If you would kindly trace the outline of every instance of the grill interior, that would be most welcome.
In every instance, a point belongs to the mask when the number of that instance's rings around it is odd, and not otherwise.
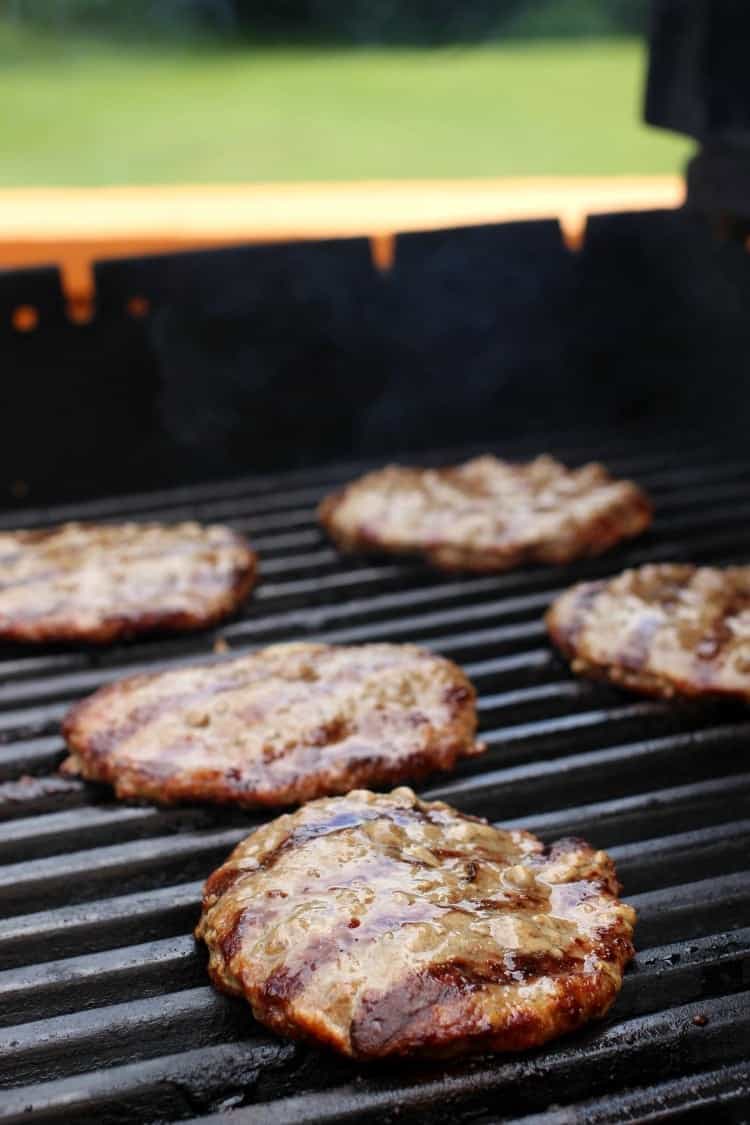
[[[750,478],[743,454],[691,448],[689,454],[607,448],[606,463],[649,488],[658,507],[654,529],[640,540],[598,559],[563,569],[531,568],[499,576],[444,578],[414,562],[340,559],[314,524],[314,504],[327,489],[352,475],[351,465],[6,515],[0,526],[30,526],[64,518],[194,518],[225,521],[248,535],[262,556],[262,583],[241,617],[211,632],[96,651],[3,649],[0,653],[0,901],[0,1117],[9,1121],[153,1122],[187,1118],[260,1123],[390,1120],[410,1111],[427,1120],[516,1121],[553,1123],[664,1120],[743,1121],[750,1094],[750,928],[748,711],[741,707],[649,702],[573,678],[548,644],[540,615],[556,592],[578,578],[608,574],[629,564],[670,559],[720,563],[750,561]],[[192,941],[202,881],[261,817],[224,810],[121,805],[108,792],[55,774],[63,753],[57,724],[71,701],[120,675],[211,657],[218,636],[236,653],[281,639],[416,641],[461,662],[477,686],[487,754],[431,781],[422,791],[506,825],[523,825],[548,840],[572,833],[612,852],[628,900],[638,908],[637,956],[613,1011],[604,1023],[528,1055],[449,1064],[359,1068],[316,1051],[277,1040],[254,1023],[245,1004],[218,995],[208,986],[203,954]],[[554,451],[574,463],[602,451],[579,444]]]

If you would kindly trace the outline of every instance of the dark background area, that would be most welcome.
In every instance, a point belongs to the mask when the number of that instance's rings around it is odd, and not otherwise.
[[[9,10],[17,19],[60,29],[82,27],[94,34],[117,35],[146,33],[173,36],[211,35],[240,40],[262,36],[288,42],[291,37],[347,43],[429,45],[514,37],[571,37],[644,33],[647,24],[648,0],[276,0],[272,4],[256,0],[131,0],[126,4],[95,0],[10,0]]]
[[[56,269],[0,273],[0,416],[0,503],[40,502],[366,456],[379,457],[533,434],[541,449],[547,438],[572,429],[600,432],[603,457],[610,437],[647,431],[689,451],[693,436],[745,438],[749,421],[750,269],[743,215],[732,215],[715,191],[690,209],[593,217],[580,253],[565,247],[556,221],[531,222],[398,236],[393,269],[378,273],[366,239],[254,247],[104,263],[96,268],[96,314],[90,323],[76,325],[67,318]],[[652,120],[690,132],[690,121],[700,120],[703,146],[724,145],[726,121],[737,122],[750,104],[747,77],[721,60],[737,58],[735,30],[747,22],[743,9],[732,4],[691,3],[692,20],[670,0],[654,4],[649,109]],[[286,0],[274,19],[324,18],[328,0]],[[38,311],[38,326],[18,332],[16,311],[25,304]],[[231,4],[233,20],[251,19],[254,4]],[[444,1],[445,27],[459,6]],[[416,18],[428,8],[416,3],[404,7]]]
[[[65,314],[55,270],[32,270],[0,275],[0,352],[2,360],[0,475],[4,503],[42,501],[309,464],[339,458],[395,453],[534,433],[539,441],[564,429],[601,428],[604,435],[649,429],[690,446],[689,434],[742,434],[750,421],[748,385],[750,260],[742,245],[715,239],[706,220],[680,211],[592,217],[583,250],[574,254],[564,246],[556,222],[533,222],[400,236],[393,271],[383,275],[374,268],[366,239],[256,247],[100,264],[97,272],[98,310],[91,324],[72,325]],[[11,328],[12,311],[23,302],[39,308],[39,328],[24,334]],[[128,310],[133,296],[147,299],[149,315],[134,318]]]

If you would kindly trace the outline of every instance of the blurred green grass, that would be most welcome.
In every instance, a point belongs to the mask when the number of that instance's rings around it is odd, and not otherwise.
[[[645,59],[642,44],[633,40],[534,41],[435,49],[375,48],[127,42],[118,45],[72,33],[61,36],[17,26],[0,20],[0,184],[6,186],[245,181],[282,181],[563,174],[645,174],[677,171],[687,158],[689,142],[645,127],[640,121]]]

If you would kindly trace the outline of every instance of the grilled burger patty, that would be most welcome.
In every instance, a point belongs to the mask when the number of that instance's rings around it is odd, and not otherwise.
[[[103,688],[70,710],[62,728],[72,754],[64,768],[90,779],[112,783],[119,797],[142,797],[166,803],[182,800],[229,802],[245,806],[290,804],[323,795],[345,792],[359,784],[390,784],[453,766],[457,759],[481,752],[483,747],[475,743],[476,717],[474,688],[459,668],[450,662],[409,645],[371,645],[340,647],[308,643],[279,644],[232,661],[134,677]]]
[[[676,694],[738,697],[750,702],[750,566],[721,569],[680,564],[654,564],[628,570],[613,579],[576,585],[559,597],[548,611],[547,624],[553,641],[571,661],[574,672],[608,679],[618,685],[658,697],[670,698]]]
[[[549,456],[541,456],[526,464],[514,464],[486,455],[451,468],[437,470],[390,466],[364,476],[322,502],[318,518],[342,550],[420,553],[438,568],[448,571],[503,571],[528,561],[561,564],[582,556],[599,554],[623,539],[640,534],[651,522],[651,505],[645,494],[632,482],[614,480],[600,464],[592,463],[572,471]]]
[[[154,630],[185,631],[207,626],[234,612],[251,590],[256,580],[256,556],[247,543],[228,527],[188,522],[172,525],[130,523],[115,525],[70,523],[43,530],[0,532],[0,639],[29,642],[78,641],[104,643]]]
[[[562,840],[547,849],[529,832],[501,830],[439,802],[421,802],[408,787],[384,795],[357,789],[344,797],[316,801],[253,832],[207,881],[197,936],[208,944],[210,977],[220,990],[247,997],[256,1018],[277,1033],[322,1044],[360,1060],[397,1056],[450,1056],[478,1050],[515,1050],[535,1046],[604,1014],[620,989],[623,969],[632,956],[633,909],[618,901],[619,887],[611,859],[577,839]]]

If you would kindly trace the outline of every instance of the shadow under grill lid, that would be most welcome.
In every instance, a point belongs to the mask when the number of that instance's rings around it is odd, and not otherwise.
[[[529,1125],[658,1120],[743,1121],[750,1103],[750,872],[750,712],[742,707],[653,702],[574,678],[548,644],[540,617],[554,595],[571,582],[648,561],[750,562],[750,477],[747,460],[707,449],[681,453],[632,447],[605,458],[612,471],[629,474],[654,495],[657,521],[649,534],[604,556],[561,569],[531,568],[496,576],[445,578],[415,562],[340,558],[314,523],[315,502],[360,469],[342,466],[3,515],[0,526],[34,526],[66,518],[220,519],[249,534],[262,555],[262,583],[237,619],[206,633],[136,643],[98,651],[3,648],[0,664],[0,1120],[12,1122],[143,1122],[188,1119],[249,1123],[387,1121],[409,1113],[427,1121],[515,1121]],[[618,1000],[606,1021],[532,1053],[443,1064],[407,1064],[361,1068],[327,1054],[276,1039],[253,1021],[246,1004],[220,996],[208,985],[204,957],[191,938],[203,880],[262,816],[229,810],[121,805],[107,792],[55,774],[64,750],[57,725],[70,702],[123,675],[213,658],[219,636],[238,654],[280,639],[415,641],[461,662],[479,690],[481,727],[488,753],[428,782],[421,791],[498,822],[526,827],[548,840],[572,833],[612,852],[628,900],[638,909],[637,954]],[[584,447],[554,451],[574,463],[601,452]]]

